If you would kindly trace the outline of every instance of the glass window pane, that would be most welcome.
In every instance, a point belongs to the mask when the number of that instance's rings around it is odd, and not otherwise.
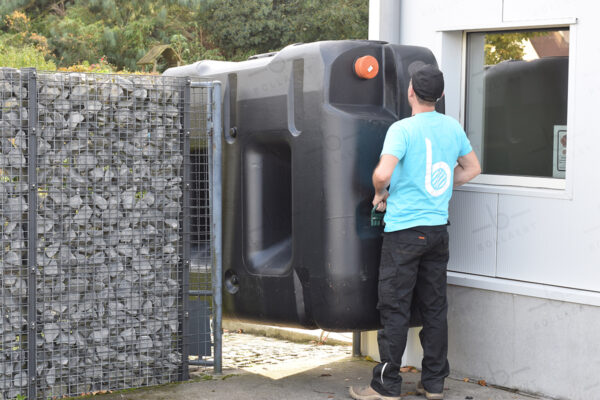
[[[465,120],[467,134],[481,162],[484,174],[509,175],[561,178],[565,177],[568,71],[569,29],[553,29],[551,30],[499,32],[481,32],[469,33],[467,37],[467,98]]]

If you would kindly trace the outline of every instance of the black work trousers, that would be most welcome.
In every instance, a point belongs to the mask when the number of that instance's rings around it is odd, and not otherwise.
[[[423,328],[419,334],[424,353],[421,380],[424,387],[429,393],[443,393],[444,379],[449,375],[449,365],[447,360],[448,336],[447,322],[446,271],[449,256],[448,243],[448,233],[445,225],[432,227],[422,226],[384,234],[379,272],[379,290],[378,307],[383,328],[378,333],[378,343],[381,361],[373,370],[371,385],[380,394],[388,396],[400,396],[402,379],[399,373],[402,357],[406,346],[411,310],[411,302],[415,301],[421,313]]]

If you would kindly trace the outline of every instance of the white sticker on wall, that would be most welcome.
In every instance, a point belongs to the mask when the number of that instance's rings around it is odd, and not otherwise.
[[[567,127],[564,125],[554,125],[553,163],[553,178],[565,178],[566,167],[567,145]]]

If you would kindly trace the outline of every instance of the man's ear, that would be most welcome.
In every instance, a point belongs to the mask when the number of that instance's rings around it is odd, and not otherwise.
[[[407,90],[407,95],[409,98],[414,96],[415,95],[414,90],[412,86],[412,82],[413,81],[409,82],[408,91]]]

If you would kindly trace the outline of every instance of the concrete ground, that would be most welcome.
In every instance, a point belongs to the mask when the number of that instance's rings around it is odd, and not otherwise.
[[[192,382],[149,389],[142,389],[132,392],[102,396],[102,400],[165,400],[232,399],[290,400],[321,399],[349,399],[348,390],[349,385],[361,385],[368,384],[370,371],[374,363],[362,360],[347,359],[324,365],[279,379],[273,379],[262,375],[236,370],[227,371],[228,375],[218,376],[205,380],[198,378]],[[488,387],[483,387],[475,383],[468,383],[451,379],[446,381],[445,399],[450,400],[524,400],[539,399],[534,396],[528,396]],[[419,377],[419,373],[404,373],[405,392],[402,399],[411,400],[423,400],[423,396],[416,396],[414,390]]]
[[[223,374],[218,376],[210,374],[211,369],[198,369],[192,373],[193,378],[189,382],[110,394],[96,397],[101,400],[164,400],[259,399],[264,400],[349,399],[348,387],[352,385],[368,385],[374,362],[351,357],[351,347],[347,345],[334,345],[320,344],[315,340],[306,342],[297,342],[236,332],[225,332],[224,337]],[[461,376],[446,380],[445,395],[446,400],[527,400],[544,398],[479,385],[475,382],[465,382]],[[403,400],[423,400],[424,397],[415,395],[415,388],[420,376],[418,372],[401,373],[405,382]]]

